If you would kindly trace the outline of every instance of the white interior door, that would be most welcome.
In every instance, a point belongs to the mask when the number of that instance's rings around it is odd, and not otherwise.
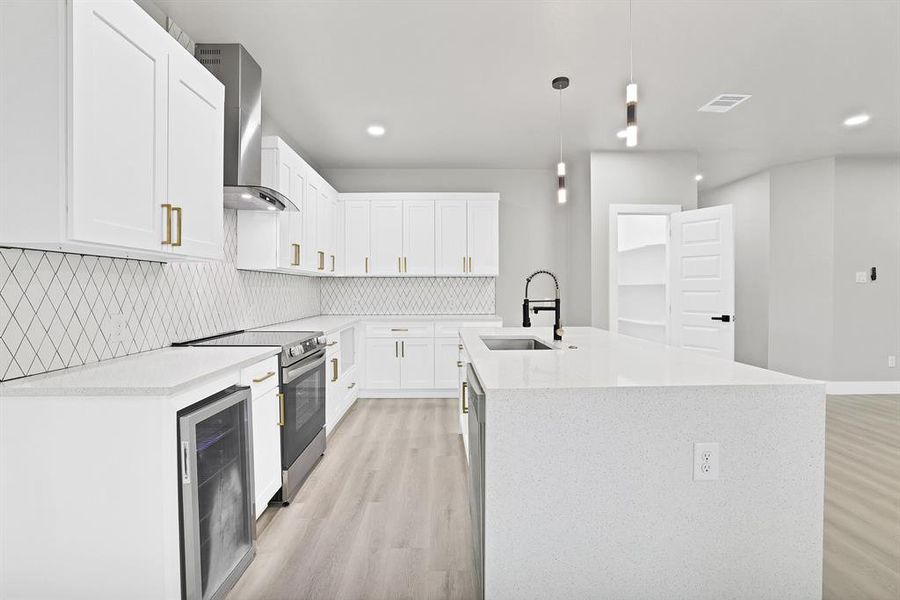
[[[731,360],[734,356],[734,239],[732,206],[725,205],[676,213],[671,216],[670,271],[671,298],[670,345],[705,352]]]
[[[435,271],[434,248],[434,229],[435,225],[434,214],[435,207],[433,201],[403,201],[403,272],[407,274],[426,275],[433,275]]]
[[[167,39],[160,34],[158,25],[134,3],[84,1],[71,4],[72,32],[72,64],[73,192],[69,214],[72,237],[77,240],[152,250],[169,250],[162,243],[164,212],[160,205],[166,202],[166,186],[168,51]]]
[[[176,251],[190,256],[223,259],[223,146],[224,86],[188,53],[177,46],[170,54],[168,156],[168,202],[181,209],[175,216],[180,234]]]
[[[370,205],[368,200],[347,200],[345,204],[346,232],[346,270],[348,275],[363,275],[369,273],[370,231],[369,226],[370,215],[369,211]]]

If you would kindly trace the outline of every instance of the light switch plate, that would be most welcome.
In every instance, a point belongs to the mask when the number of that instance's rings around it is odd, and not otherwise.
[[[863,271],[861,272],[856,272],[856,283],[861,283],[863,284],[868,282],[869,278],[869,276],[867,272]]]

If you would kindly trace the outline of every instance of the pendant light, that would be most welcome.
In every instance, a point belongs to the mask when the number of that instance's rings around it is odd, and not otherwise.
[[[559,159],[557,166],[558,192],[557,200],[559,204],[565,204],[567,200],[566,184],[565,179],[566,174],[565,165],[563,158],[563,150],[562,129],[563,125],[562,112],[562,91],[569,86],[569,78],[561,75],[552,80],[552,88],[559,91],[559,148],[560,152]]]
[[[628,38],[629,60],[629,82],[626,87],[626,119],[625,138],[627,147],[633,147],[637,146],[637,141],[638,129],[636,117],[637,101],[637,85],[634,81],[633,74],[633,45],[632,22],[632,0],[628,0]]]

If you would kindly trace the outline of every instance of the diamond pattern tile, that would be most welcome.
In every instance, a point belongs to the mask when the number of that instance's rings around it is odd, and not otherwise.
[[[418,314],[493,314],[495,310],[495,278],[423,277],[410,278],[324,278],[321,284],[321,309],[323,314],[358,314],[367,315]]]
[[[5,248],[0,248],[0,381],[168,346],[173,342],[320,314],[320,279],[307,277],[239,271],[234,268],[237,244],[236,212],[225,210],[225,261],[220,263],[161,263]],[[121,314],[127,332],[122,342],[110,340],[112,318]]]

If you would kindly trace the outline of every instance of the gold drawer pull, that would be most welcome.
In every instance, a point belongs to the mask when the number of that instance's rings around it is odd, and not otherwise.
[[[278,424],[279,426],[284,427],[285,425],[285,397],[283,393],[278,394],[280,405],[279,421]]]
[[[338,379],[338,359],[336,358],[332,358],[331,360],[333,369],[332,378],[331,382],[336,382]]]
[[[276,374],[274,371],[269,371],[267,374],[261,377],[252,379],[253,384],[254,383],[260,383],[270,378]]]
[[[183,211],[182,207],[173,206],[172,209],[173,213],[177,216],[177,225],[176,229],[177,235],[177,242],[172,242],[172,247],[178,247],[182,246],[182,223]]]
[[[462,401],[462,412],[467,415],[468,411],[467,390],[467,383],[465,380],[462,384],[462,395],[461,393]]]
[[[408,331],[408,328],[391,328],[391,331],[394,332],[404,332]]]
[[[172,205],[168,203],[160,205],[165,209],[166,213],[166,237],[162,241],[163,245],[172,245]]]

